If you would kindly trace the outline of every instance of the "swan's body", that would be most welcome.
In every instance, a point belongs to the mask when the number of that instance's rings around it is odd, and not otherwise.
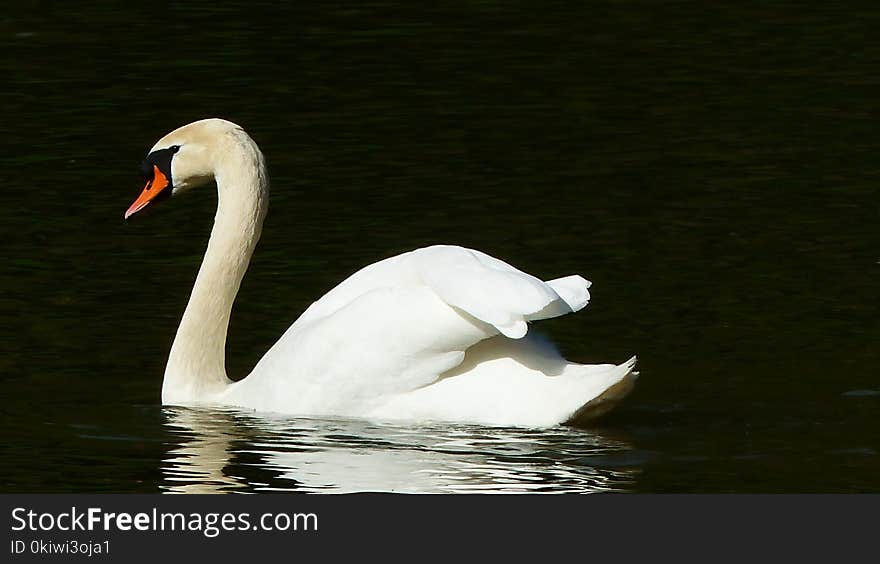
[[[529,321],[558,316],[583,309],[589,299],[589,282],[577,275],[544,282],[484,253],[453,246],[434,246],[399,255],[363,268],[311,305],[264,356],[248,377],[235,383],[226,378],[224,350],[232,305],[260,234],[268,199],[268,181],[262,155],[254,142],[239,126],[223,120],[211,119],[192,123],[167,135],[155,145],[147,159],[148,185],[126,214],[126,218],[169,190],[175,192],[215,179],[218,187],[218,208],[205,256],[169,355],[162,391],[162,403],[226,405],[307,416],[344,416],[407,421],[450,421],[497,425],[548,426],[603,413],[628,393],[635,379],[634,358],[621,365],[581,365],[567,362],[551,345],[527,333]]]

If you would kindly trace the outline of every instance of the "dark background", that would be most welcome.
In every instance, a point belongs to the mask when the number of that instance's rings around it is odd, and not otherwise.
[[[161,488],[170,454],[194,433],[176,435],[159,403],[161,371],[206,242],[216,199],[210,189],[172,200],[130,223],[121,215],[140,190],[138,164],[157,139],[179,125],[205,117],[224,117],[244,126],[267,155],[273,188],[264,234],[234,310],[227,351],[230,377],[241,378],[309,303],[361,266],[411,248],[441,242],[478,248],[546,279],[577,272],[593,280],[593,302],[579,315],[540,323],[573,361],[620,362],[637,352],[642,376],[632,397],[595,429],[566,431],[557,447],[579,453],[566,461],[585,471],[626,472],[625,492],[876,492],[880,486],[877,275],[880,270],[877,118],[880,9],[869,3],[811,8],[795,3],[738,2],[710,7],[698,2],[603,1],[586,3],[456,2],[429,8],[394,2],[284,4],[249,2],[10,4],[0,18],[1,136],[0,424],[5,428],[0,473],[2,491],[154,491]],[[225,475],[265,466],[234,439]],[[614,454],[584,455],[582,441],[610,437]]]

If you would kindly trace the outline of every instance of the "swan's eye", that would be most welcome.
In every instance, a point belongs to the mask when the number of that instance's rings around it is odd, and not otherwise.
[[[174,145],[163,149],[159,149],[149,154],[141,166],[141,172],[145,180],[149,181],[153,179],[156,166],[163,173],[166,178],[171,179],[171,164],[173,156],[180,150],[181,145]]]

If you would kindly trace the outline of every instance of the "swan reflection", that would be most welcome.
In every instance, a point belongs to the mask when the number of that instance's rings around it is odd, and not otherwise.
[[[228,409],[165,408],[165,426],[172,438],[172,447],[162,463],[162,491],[175,493],[287,491],[344,493],[372,491],[412,493],[593,492],[624,491],[631,485],[635,470],[626,467],[625,458],[631,447],[625,442],[589,430],[561,428],[538,430],[439,425],[434,426],[402,427],[363,421],[303,419],[260,416]],[[623,463],[595,465],[596,461],[604,461],[620,457]]]

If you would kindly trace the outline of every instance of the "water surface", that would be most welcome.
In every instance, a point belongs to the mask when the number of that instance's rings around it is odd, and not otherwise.
[[[880,24],[880,9],[869,3],[844,9],[744,2],[714,9],[695,2],[657,3],[630,0],[573,4],[468,2],[427,9],[390,1],[312,6],[203,2],[139,7],[99,1],[61,12],[23,2],[8,6],[0,20],[3,120],[0,307],[0,411],[4,432],[0,473],[1,491],[419,491],[860,492],[880,490],[877,276],[880,272],[877,42],[868,41]],[[594,428],[539,431],[461,427],[397,427],[364,422],[281,419],[244,413],[162,409],[158,402],[164,361],[201,257],[217,200],[210,190],[169,201],[127,225],[120,216],[140,189],[137,168],[147,149],[170,128],[211,115],[243,124],[265,151],[274,184],[265,232],[233,312],[227,364],[231,377],[240,378],[314,299],[366,263],[439,241],[479,248],[546,279],[577,272],[593,280],[593,302],[579,315],[540,323],[571,360],[618,363],[637,352],[642,376],[633,397]]]

